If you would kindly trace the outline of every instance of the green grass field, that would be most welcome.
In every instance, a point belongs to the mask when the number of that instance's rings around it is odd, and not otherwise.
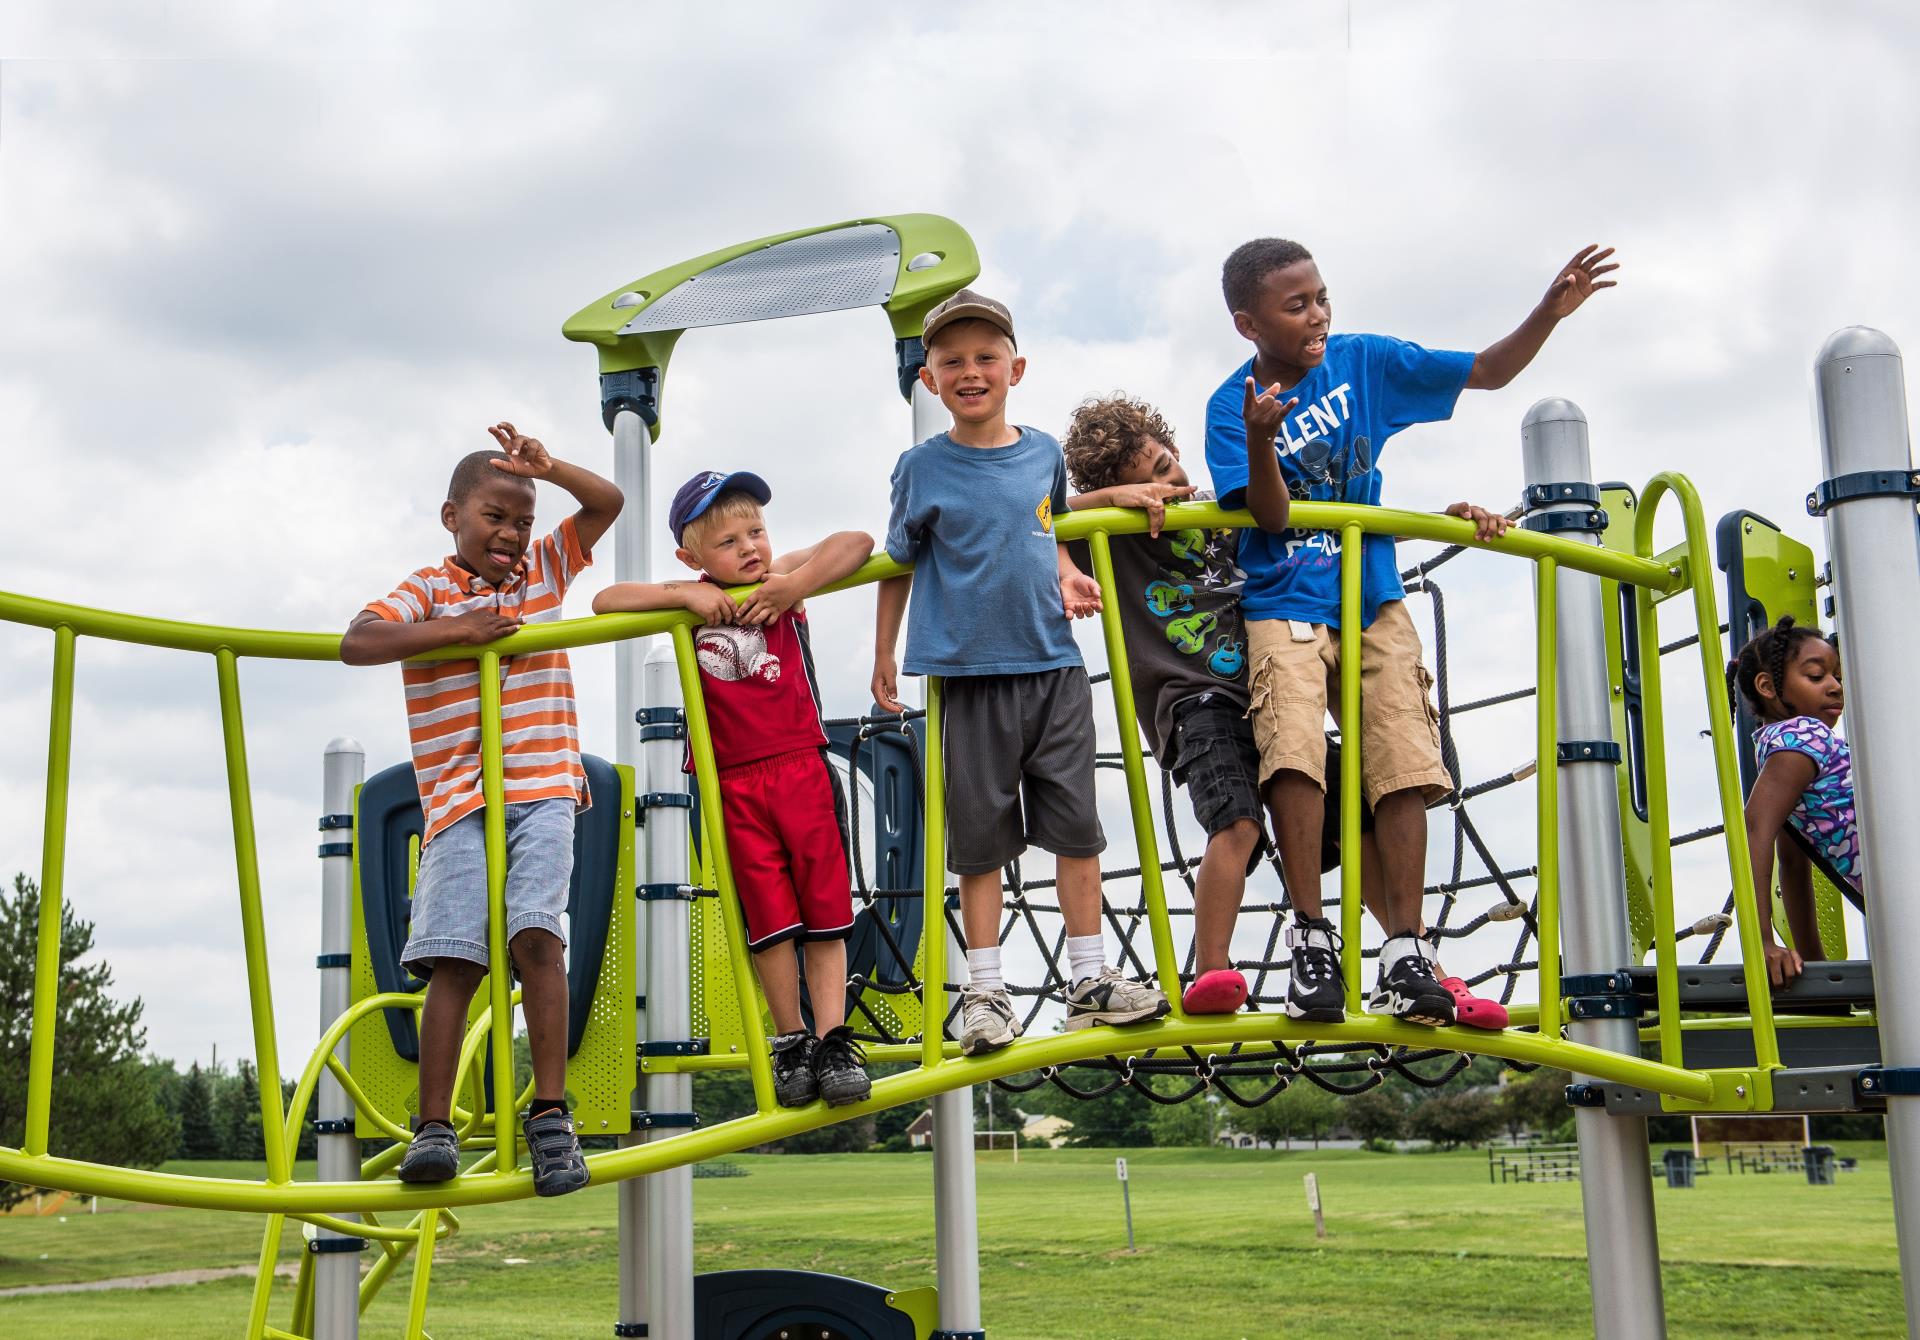
[[[1591,1333],[1578,1185],[1488,1185],[1484,1153],[1399,1154],[1152,1149],[1127,1152],[1139,1252],[1128,1255],[1112,1151],[1079,1150],[979,1156],[982,1285],[986,1327],[993,1340],[1134,1340],[1142,1336],[1541,1337]],[[1688,1191],[1656,1186],[1671,1335],[1897,1336],[1905,1334],[1884,1145],[1847,1146],[1862,1164],[1833,1187],[1809,1187],[1799,1175],[1727,1176],[1723,1167]],[[696,1181],[698,1270],[780,1266],[838,1272],[903,1289],[934,1283],[930,1159],[924,1155],[740,1156],[749,1177]],[[428,1327],[439,1337],[606,1337],[616,1316],[615,1205],[612,1188],[594,1188],[559,1201],[474,1208],[437,1257]],[[107,1204],[98,1215],[0,1219],[0,1288],[252,1263],[258,1248],[258,1222],[234,1215]],[[0,1336],[136,1334],[145,1340],[237,1335],[244,1317],[249,1282],[230,1278],[186,1287],[0,1298]],[[402,1279],[370,1309],[362,1334],[397,1335],[404,1301]],[[1301,1177],[1318,1174],[1329,1236],[1316,1242]],[[172,1164],[220,1175],[258,1176],[257,1167]],[[272,1320],[284,1324],[291,1283],[281,1283]],[[288,1232],[283,1258],[297,1261],[297,1234]]]

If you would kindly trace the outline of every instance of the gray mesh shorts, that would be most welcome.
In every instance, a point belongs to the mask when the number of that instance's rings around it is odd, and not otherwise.
[[[487,966],[487,877],[484,834],[485,810],[470,813],[436,835],[422,850],[411,908],[409,937],[401,956],[403,968],[417,976],[430,977],[434,960],[451,957]],[[505,896],[508,938],[528,928],[545,930],[566,944],[564,924],[573,865],[575,801],[558,798],[507,805],[505,822],[508,867]]]

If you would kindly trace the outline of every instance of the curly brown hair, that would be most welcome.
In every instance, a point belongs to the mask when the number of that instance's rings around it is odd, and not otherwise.
[[[1086,400],[1073,411],[1063,443],[1066,467],[1077,490],[1087,492],[1116,485],[1123,470],[1152,441],[1166,446],[1177,457],[1179,453],[1170,426],[1151,404],[1116,392],[1111,396]]]

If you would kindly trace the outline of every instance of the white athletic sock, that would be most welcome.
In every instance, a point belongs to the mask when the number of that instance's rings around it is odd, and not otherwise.
[[[1099,933],[1085,936],[1068,936],[1065,943],[1069,959],[1070,982],[1075,984],[1098,974],[1104,966],[1104,955],[1102,937]]]
[[[1005,990],[1002,974],[1002,950],[997,945],[990,948],[967,950],[970,989],[977,992],[1000,992]]]

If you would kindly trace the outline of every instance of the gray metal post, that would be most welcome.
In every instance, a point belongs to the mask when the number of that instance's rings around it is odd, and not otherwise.
[[[1653,1340],[1666,1334],[1646,1120],[1583,1107],[1575,1111],[1595,1332],[1612,1340]],[[1563,972],[1575,975],[1617,970],[1632,963],[1616,778],[1605,764],[1578,762],[1558,765]],[[1601,741],[1613,738],[1599,578],[1562,569],[1557,574],[1558,623],[1557,664],[1558,729],[1561,741]],[[1592,483],[1587,418],[1570,400],[1546,399],[1535,404],[1523,419],[1522,446],[1526,484]],[[1638,1035],[1631,1020],[1587,1020],[1568,1025],[1571,1040],[1638,1056]],[[1590,504],[1571,501],[1544,510],[1590,510]],[[1598,534],[1567,531],[1598,547]]]
[[[364,778],[365,754],[359,742],[341,736],[327,744],[323,762],[323,847],[330,849],[322,858],[320,1027],[323,1034],[349,1007],[351,970],[346,961],[351,949],[351,897],[352,881],[351,828],[339,826],[353,813],[354,791]],[[358,1334],[359,1260],[352,1252],[318,1252],[314,1258],[314,1340],[355,1340]],[[359,1178],[359,1148],[353,1132],[354,1107],[332,1072],[322,1070],[315,1096],[315,1118],[325,1133],[317,1137],[318,1177],[324,1181],[353,1181]],[[349,1041],[344,1036],[334,1050],[343,1065],[348,1061]],[[323,1228],[316,1230],[316,1242],[346,1236]],[[345,1213],[342,1218],[357,1220],[358,1216]]]
[[[943,1332],[964,1334],[981,1330],[975,1148],[975,1121],[971,1086],[936,1095],[932,1102],[935,1187],[936,1257],[940,1327]],[[912,399],[913,434],[916,443],[947,429],[952,421],[940,401],[923,384],[915,383]],[[925,934],[947,934],[949,978],[964,972],[964,948],[946,927],[942,891],[927,889]],[[940,1020],[926,1020],[923,1027],[941,1028]]]
[[[684,1165],[650,1176],[646,1213],[647,1271],[646,1291],[651,1310],[651,1336],[688,1338],[694,1334],[692,1168]],[[684,1041],[692,1036],[689,902],[676,898],[646,901],[645,1039]],[[689,867],[689,831],[684,810],[663,807],[648,813],[644,831],[649,881],[684,885]],[[680,741],[664,738],[643,743],[642,789],[649,792],[685,792],[687,784]],[[645,661],[643,689],[648,706],[671,707],[682,704],[677,669],[672,649],[657,641]],[[650,1112],[683,1113],[693,1111],[691,1075],[681,1073],[646,1076],[643,1086]],[[654,1129],[650,1138],[672,1138],[675,1129]]]
[[[649,531],[650,504],[649,429],[640,414],[623,409],[613,423],[614,479],[627,500],[614,527],[616,581],[646,581],[650,570]],[[647,1334],[647,1208],[650,1178],[628,1178],[618,1185],[619,1305],[618,1334],[639,1335]],[[640,704],[645,643],[631,640],[614,644],[616,676],[615,761],[634,768],[644,787],[635,714]],[[647,984],[645,951],[647,924],[643,916],[636,930],[637,990],[644,996]],[[637,854],[637,879],[643,883],[653,879],[644,850]],[[642,1086],[637,1080],[631,1104],[636,1110],[647,1107]],[[622,1146],[640,1143],[645,1135],[637,1131],[621,1138]],[[645,1037],[644,1016],[639,1035]]]
[[[1846,682],[1848,727],[1865,882],[1873,897],[1866,920],[1871,957],[1880,965],[1893,965],[1920,940],[1920,898],[1908,891],[1920,860],[1920,780],[1911,763],[1911,676],[1920,659],[1920,547],[1912,498],[1880,495],[1833,503],[1825,518]],[[1848,327],[1832,334],[1817,355],[1815,391],[1824,477],[1829,478],[1883,471],[1906,484],[1914,479],[1901,354],[1887,335],[1868,327]],[[1902,1278],[1910,1332],[1920,1333],[1920,1099],[1890,1084],[1885,1119]],[[1876,976],[1882,1066],[1912,1073],[1920,1064],[1920,984],[1902,973],[1885,970]]]

